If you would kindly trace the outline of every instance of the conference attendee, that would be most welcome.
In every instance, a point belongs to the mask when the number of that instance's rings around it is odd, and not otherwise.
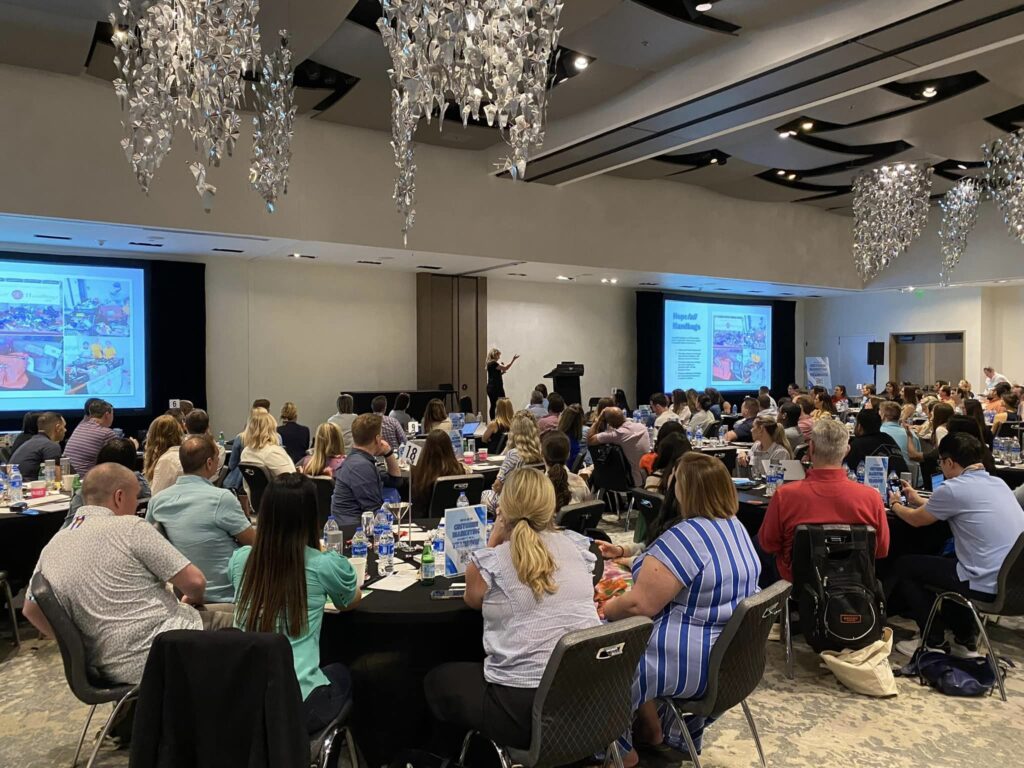
[[[991,425],[994,436],[1016,436],[1016,433],[1006,427],[1006,423],[1015,423],[1020,420],[1018,413],[1019,401],[1016,394],[1011,391],[1001,395]]]
[[[654,471],[654,464],[657,457],[659,448],[663,440],[674,434],[687,436],[687,429],[680,422],[667,422],[657,435],[652,450],[641,457],[640,464],[641,473],[645,479]]]
[[[185,418],[180,408],[176,407],[167,409],[164,415],[171,417],[176,421],[182,434],[184,434],[186,429],[185,426]]]
[[[849,450],[844,461],[849,469],[856,471],[860,463],[869,456],[876,455],[890,455],[891,451],[899,450],[899,444],[888,434],[882,432],[882,420],[880,412],[874,409],[862,409],[857,415],[854,430],[854,435],[849,442]]]
[[[677,414],[670,408],[668,399],[664,393],[656,393],[650,396],[649,404],[655,417],[653,425],[656,439],[660,430],[666,423],[679,421]]]
[[[711,398],[706,394],[700,394],[697,398],[697,408],[691,417],[687,425],[690,430],[703,432],[706,427],[714,423],[716,419],[711,409],[712,407]]]
[[[865,399],[878,395],[874,384],[862,384],[861,387],[861,396]]]
[[[801,414],[797,422],[797,426],[805,442],[809,440],[811,430],[815,422],[813,414],[815,408],[813,399],[810,395],[802,394],[796,398],[795,403],[801,408]]]
[[[210,434],[210,420],[207,411],[203,409],[194,408],[189,411],[185,418],[186,432],[186,437],[191,436],[198,436]],[[219,443],[215,443],[217,447],[219,467],[223,467],[225,462],[225,447]]]
[[[748,442],[752,441],[752,430],[754,421],[758,414],[760,407],[756,399],[750,398],[745,398],[740,409],[742,418],[734,424],[730,430],[726,433],[725,438],[726,442]]]
[[[562,431],[554,430],[546,433],[540,438],[545,471],[555,490],[556,506],[555,510],[556,516],[563,506],[590,500],[593,495],[587,483],[578,475],[569,471],[566,465],[569,459],[570,445],[568,437]]]
[[[716,388],[710,387],[705,388],[705,394],[711,399],[711,411],[714,416],[715,420],[720,420],[723,412],[726,412],[723,407],[725,404],[724,398]]]
[[[946,384],[939,387],[937,390],[938,397],[941,402],[950,404],[951,406],[955,406],[953,399],[953,390],[950,385]]]
[[[413,518],[430,518],[430,509],[434,486],[437,479],[441,477],[464,475],[469,474],[470,470],[456,458],[452,442],[448,434],[435,429],[427,435],[420,453],[418,464],[411,469],[411,494]]]
[[[977,422],[983,442],[991,449],[993,442],[993,434],[992,430],[986,422],[983,409],[981,403],[977,400],[972,398],[964,400],[963,405],[964,416],[965,415]]]
[[[467,565],[465,603],[483,614],[484,663],[462,662],[443,664],[428,673],[423,683],[430,712],[456,746],[468,730],[478,731],[482,736],[509,747],[527,749],[531,741],[534,698],[556,643],[566,633],[600,624],[594,605],[592,576],[595,560],[586,538],[554,527],[555,490],[543,473],[532,469],[520,469],[510,475],[487,548],[473,552]]]
[[[309,734],[319,733],[336,717],[352,697],[352,680],[347,668],[339,663],[320,666],[320,637],[325,605],[328,600],[339,610],[351,610],[361,598],[356,573],[346,558],[334,551],[320,552],[315,485],[308,477],[295,474],[276,477],[264,493],[259,516],[259,535],[253,545],[240,548],[230,557],[229,574],[236,597],[234,624],[238,629],[254,632],[280,632],[287,637],[291,646],[294,667],[303,699],[306,730]]]
[[[1004,560],[1024,528],[1024,512],[1005,482],[987,473],[983,464],[984,446],[976,437],[963,433],[951,433],[939,444],[940,466],[945,481],[926,501],[909,484],[903,483],[904,504],[895,494],[890,496],[891,510],[914,528],[946,520],[953,534],[954,556],[907,555],[897,560],[886,583],[887,594],[897,593],[903,598],[910,614],[922,633],[934,601],[935,589],[955,592],[971,599],[993,602],[998,588],[997,577]],[[976,626],[970,612],[951,601],[945,601],[941,616],[937,616],[923,645],[937,649],[944,645],[946,623],[953,632],[952,651],[955,656],[976,656]],[[909,655],[920,645],[920,640],[896,644],[899,651]]]
[[[295,404],[287,401],[282,407],[277,431],[280,436],[282,446],[285,452],[293,462],[297,462],[306,455],[310,446],[310,431],[308,427],[298,423],[298,413]]]
[[[228,458],[228,473],[223,483],[223,487],[238,491],[242,489],[243,484],[241,470],[237,467],[241,462],[241,455],[244,448],[244,430],[233,439],[230,454]],[[269,409],[257,404],[266,402],[269,406],[269,401],[262,399],[256,399],[250,412],[250,416],[255,412],[269,413]],[[281,436],[274,428],[274,435],[279,445],[281,442]]]
[[[390,411],[388,415],[398,421],[404,432],[408,433],[408,427],[411,417],[407,412],[411,401],[411,396],[407,393],[400,393],[396,398],[394,408]]]
[[[249,421],[241,436],[243,447],[240,457],[240,464],[262,466],[272,477],[282,474],[295,472],[294,462],[280,444],[276,421],[272,415],[260,407],[252,411]]]
[[[492,487],[495,501],[502,488],[507,477],[514,471],[522,466],[539,465],[543,463],[543,459],[536,422],[528,411],[522,410],[515,413],[509,433],[506,450],[503,461]]]
[[[538,430],[540,434],[557,429],[558,423],[566,406],[564,399],[559,393],[553,391],[548,398],[547,411],[546,415],[538,419]]]
[[[802,393],[800,387],[795,383],[790,383],[787,387],[787,394],[791,401],[795,401],[798,396]]]
[[[341,394],[336,400],[337,412],[333,416],[329,417],[328,421],[334,424],[342,431],[346,453],[353,448],[351,427],[356,417],[354,413],[354,398],[349,394]]]
[[[583,413],[581,407],[577,404],[573,404],[565,409],[562,413],[557,426],[558,430],[567,436],[570,447],[569,456],[566,463],[568,467],[573,467],[581,451],[585,451],[583,440]]]
[[[407,442],[408,440],[404,429],[400,422],[387,414],[387,398],[383,395],[378,395],[371,402],[371,412],[381,417],[381,432],[383,439],[395,448]]]
[[[911,406],[913,410],[917,410],[920,400],[919,391],[916,386],[908,385],[904,385],[902,389],[901,403],[904,407]]]
[[[658,698],[696,699],[705,694],[711,653],[720,634],[740,601],[757,592],[760,569],[759,557],[744,526],[737,520],[738,500],[733,481],[721,460],[698,452],[688,452],[678,461],[673,489],[677,517],[660,517],[647,535],[654,540],[632,566],[634,584],[630,591],[605,603],[603,617],[612,622],[634,616],[648,616],[654,620],[654,628],[632,686],[632,704],[637,713],[635,734],[645,741],[686,750],[676,725],[666,734],[662,729],[664,712]],[[633,747],[633,734],[626,733],[619,741],[625,767],[637,766],[639,758]],[[706,723],[702,717],[686,716],[686,726],[699,752]],[[617,548],[614,544],[600,547],[605,556]]]
[[[114,463],[132,471],[136,478],[138,487],[137,497],[139,501],[149,499],[152,495],[150,487],[144,475],[136,469],[138,463],[136,446],[130,440],[123,438],[114,438],[106,443],[97,456],[97,464]],[[71,497],[68,511],[61,527],[66,528],[73,522],[78,510],[84,503],[81,489]]]
[[[737,463],[742,467],[749,467],[757,474],[765,474],[762,470],[762,463],[766,465],[778,464],[785,460],[793,459],[793,452],[786,435],[785,428],[774,419],[758,415],[753,422],[752,431],[753,443],[749,452],[740,453],[737,457]]]
[[[384,500],[383,492],[385,487],[398,489],[401,479],[401,471],[393,448],[382,438],[380,428],[381,422],[379,414],[361,414],[352,424],[354,447],[348,452],[344,462],[334,475],[335,483],[331,501],[331,514],[339,525],[358,525],[363,511],[379,510]],[[386,471],[382,474],[377,467],[377,458],[384,459]]]
[[[780,407],[779,414],[779,423],[783,425],[786,437],[791,447],[794,451],[799,446],[804,444],[804,438],[798,426],[802,411],[799,405],[792,403],[788,403]]]
[[[760,386],[758,392],[758,398],[762,395],[767,395],[769,399],[769,407],[777,412],[778,404],[771,394],[769,387],[765,386]]]
[[[805,479],[785,484],[772,496],[758,535],[760,546],[768,555],[774,555],[780,578],[792,581],[792,546],[797,526],[804,524],[863,524],[875,527],[876,558],[885,558],[889,547],[889,528],[884,505],[877,491],[849,479],[842,463],[848,448],[848,434],[846,426],[835,420],[823,419],[814,424],[808,444],[808,454],[811,464]]]
[[[929,436],[932,441],[933,445],[937,446],[948,433],[948,429],[947,425],[949,421],[954,415],[953,406],[947,403],[939,402],[933,405],[931,409],[929,425]]]
[[[768,417],[773,419],[777,417],[777,406],[772,405],[772,400],[768,394],[759,394],[756,399],[758,404],[758,415]]]
[[[142,518],[136,517],[138,483],[133,472],[115,463],[96,464],[83,481],[82,492],[85,503],[78,511],[71,525],[54,536],[40,554],[35,571],[46,577],[56,597],[83,637],[88,668],[97,679],[109,684],[139,684],[154,636],[169,630],[217,629],[230,626],[230,614],[197,610],[192,605],[180,602],[165,585],[169,582],[193,604],[203,604],[206,580],[202,572]],[[30,594],[24,604],[23,614],[42,633],[53,638],[53,630]]]
[[[144,455],[143,472],[154,496],[172,485],[183,473],[179,457],[179,450],[182,439],[180,424],[174,417],[165,414],[154,419],[147,432]]]
[[[188,416],[195,408],[194,404],[191,400],[181,399],[179,402],[179,406],[182,413],[183,419],[187,420]]]
[[[449,434],[453,430],[453,425],[445,409],[444,403],[439,399],[430,399],[426,407],[423,419],[422,429],[423,433],[427,434],[431,431],[437,429]]]
[[[898,382],[892,381],[887,381],[881,396],[883,399],[895,402],[899,402],[900,398]]]
[[[544,404],[545,398],[543,394],[538,390],[534,390],[530,396],[530,401],[526,410],[538,421],[547,415],[547,409]]]
[[[202,571],[206,579],[205,603],[225,604],[234,603],[234,589],[228,574],[229,559],[239,546],[252,545],[255,540],[255,530],[243,512],[236,496],[229,490],[213,486],[211,482],[219,473],[217,446],[211,436],[188,436],[178,451],[183,474],[174,484],[152,499],[147,508],[146,521],[163,526],[164,534],[172,545]]]
[[[624,390],[617,388],[613,390],[613,397],[614,405],[622,410],[626,414],[632,413],[628,403]]]
[[[345,452],[344,443],[341,431],[336,425],[326,421],[318,427],[315,438],[312,453],[303,457],[296,466],[298,471],[309,476],[319,476],[332,477],[345,460]]]
[[[487,446],[490,453],[500,453],[497,449],[501,440],[501,436],[509,432],[514,414],[514,408],[510,399],[502,396],[492,409],[493,413],[492,419],[488,424],[481,439]]]
[[[24,414],[22,422],[22,431],[16,436],[12,442],[11,447],[12,454],[20,448],[23,443],[39,432],[37,422],[41,412],[37,411],[29,411]]]
[[[489,401],[489,417],[492,421],[495,417],[495,409],[498,400],[506,396],[503,381],[503,376],[512,366],[519,357],[517,353],[508,364],[504,364],[500,361],[501,353],[497,348],[492,348],[487,352],[486,365],[486,390]]]
[[[999,383],[1010,383],[1007,377],[1002,374],[997,372],[993,367],[988,366],[982,369],[985,376],[985,392],[989,391],[995,388]]]
[[[880,409],[882,421],[881,431],[893,438],[899,447],[905,461],[909,464],[912,460],[906,446],[912,445],[915,451],[920,451],[920,441],[918,437],[904,428],[901,424],[901,407],[898,403],[891,401],[883,402]]]
[[[677,420],[685,424],[689,419],[694,409],[691,404],[687,392],[677,388],[672,391],[671,411],[676,415]],[[696,397],[696,391],[690,390],[694,393],[694,397]]]
[[[814,393],[814,400],[815,408],[812,412],[811,416],[814,421],[824,418],[837,418],[838,412],[830,394],[825,390]]]
[[[645,490],[658,492],[664,495],[667,489],[675,467],[682,456],[692,449],[690,442],[683,432],[669,434],[665,437],[659,439],[651,466],[651,471],[646,477],[644,483]]]
[[[105,443],[117,436],[111,427],[114,416],[112,404],[96,398],[89,405],[88,414],[73,431],[65,446],[64,457],[70,460],[73,471],[83,478],[96,463],[96,456]]]
[[[862,403],[862,409],[869,409],[880,410],[882,403],[884,402],[882,398],[877,396],[865,397]]]
[[[832,401],[838,412],[844,412],[848,410],[850,406],[846,388],[844,385],[835,385],[832,396]]]
[[[621,447],[632,472],[633,484],[641,483],[642,479],[640,460],[651,448],[648,430],[642,424],[627,420],[623,410],[617,407],[611,407],[603,410],[588,435],[587,440],[589,445],[613,444]]]
[[[42,472],[42,468],[47,460],[52,460],[58,465],[63,453],[60,444],[66,433],[66,422],[60,414],[52,411],[37,413],[36,424],[37,432],[24,441],[10,456],[9,463],[17,466],[25,482],[38,480]]]

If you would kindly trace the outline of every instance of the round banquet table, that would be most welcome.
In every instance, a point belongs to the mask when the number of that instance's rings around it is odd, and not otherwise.
[[[1011,466],[997,463],[996,468],[995,475],[1004,480],[1011,489],[1015,489],[1024,484],[1024,466]]]
[[[28,584],[42,550],[60,528],[67,514],[67,504],[62,510],[49,512],[40,512],[36,515],[9,514],[6,507],[0,509],[0,570],[7,570],[12,592],[16,594],[18,590]]]

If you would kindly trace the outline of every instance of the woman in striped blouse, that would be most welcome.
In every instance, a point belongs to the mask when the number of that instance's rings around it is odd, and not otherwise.
[[[637,717],[634,732],[641,741],[654,745],[662,743],[685,750],[682,734],[670,712],[659,710],[654,701],[660,697],[698,698],[705,693],[711,649],[739,602],[756,592],[761,563],[748,534],[736,517],[738,502],[733,481],[721,460],[696,451],[684,454],[675,468],[674,493],[681,519],[662,522],[663,531],[653,531],[654,540],[633,564],[634,586],[629,592],[606,603],[603,616],[612,621],[643,614],[654,619],[654,627],[645,656],[640,663],[632,691]],[[633,746],[633,734],[625,734],[619,742],[626,768],[638,765],[639,757]],[[706,719],[688,716],[687,727],[699,752]],[[623,549],[612,544],[601,547],[605,556],[622,556]]]

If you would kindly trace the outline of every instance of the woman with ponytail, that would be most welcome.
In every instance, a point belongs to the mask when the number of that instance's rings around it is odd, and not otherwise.
[[[770,464],[793,458],[793,453],[784,427],[772,418],[762,417],[757,417],[752,426],[752,435],[754,442],[748,454],[740,454],[737,458],[737,463],[742,467],[750,467],[755,471],[760,469],[759,461],[764,461]]]
[[[429,706],[442,731],[451,738],[453,752],[468,729],[479,731],[484,737],[509,747],[527,749],[531,743],[533,698],[557,641],[567,632],[599,625],[593,601],[593,568],[596,560],[585,537],[554,527],[555,491],[550,480],[539,470],[524,467],[509,474],[501,498],[500,510],[487,548],[473,553],[467,569],[465,603],[484,614],[483,646],[487,655],[483,664],[466,662],[444,664],[431,671],[423,681]]]
[[[553,431],[545,434],[541,440],[543,457],[547,475],[555,490],[556,501],[555,516],[563,507],[592,499],[592,493],[586,482],[578,475],[568,471],[566,465],[570,455],[570,440],[562,431]]]

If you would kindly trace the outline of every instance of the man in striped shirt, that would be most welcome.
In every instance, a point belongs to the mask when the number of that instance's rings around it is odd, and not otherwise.
[[[387,415],[387,399],[385,395],[375,396],[371,403],[371,408],[373,413],[381,416],[381,436],[389,445],[395,448],[407,442],[407,436],[400,422],[392,416]]]
[[[73,470],[82,477],[96,465],[96,458],[101,448],[116,435],[111,428],[113,420],[113,408],[110,403],[100,399],[93,399],[87,404],[86,417],[76,428],[68,440],[64,452],[64,457],[70,460]]]

